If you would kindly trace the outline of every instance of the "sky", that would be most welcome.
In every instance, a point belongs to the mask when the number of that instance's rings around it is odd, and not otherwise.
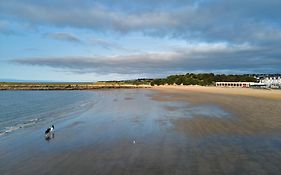
[[[151,78],[164,77],[171,74],[183,74],[188,72],[201,73],[209,72],[231,74],[258,73],[281,73],[281,0],[160,0],[50,0],[46,1],[36,0],[0,0],[0,79],[56,81],[86,81],[117,80],[141,78]]]

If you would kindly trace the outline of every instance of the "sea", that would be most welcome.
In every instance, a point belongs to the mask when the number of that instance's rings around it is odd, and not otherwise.
[[[82,112],[92,107],[97,101],[100,94],[101,93],[94,91],[32,91],[0,91],[0,137],[17,131],[18,130],[28,128],[36,125],[52,123],[59,119],[67,117],[70,118],[81,112]]]

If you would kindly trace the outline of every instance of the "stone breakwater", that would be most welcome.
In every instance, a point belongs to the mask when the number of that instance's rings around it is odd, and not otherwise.
[[[2,83],[4,84],[0,84],[0,90],[84,90],[103,89],[119,89],[124,88],[128,89],[139,88],[150,88],[150,86],[140,85],[106,85],[86,84],[58,84],[32,83]]]

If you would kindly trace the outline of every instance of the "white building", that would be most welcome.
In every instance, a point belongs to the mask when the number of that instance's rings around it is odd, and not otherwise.
[[[260,79],[260,83],[264,83],[265,84],[269,87],[274,86],[281,86],[281,77],[266,77],[262,79]]]

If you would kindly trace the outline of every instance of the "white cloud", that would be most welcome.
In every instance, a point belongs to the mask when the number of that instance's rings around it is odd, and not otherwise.
[[[81,43],[82,41],[77,37],[70,33],[62,32],[57,32],[53,33],[47,33],[46,36],[52,39],[64,41],[74,42],[77,43]]]
[[[124,34],[128,32],[142,32],[154,36],[170,36],[188,40],[192,39],[204,41],[222,41],[243,43],[244,42],[262,42],[265,38],[268,42],[269,39],[261,36],[266,36],[273,32],[277,34],[281,32],[281,24],[280,20],[281,14],[279,7],[281,6],[281,0],[270,0],[266,1],[260,0],[256,0],[254,3],[250,0],[246,0],[224,1],[220,0],[212,1],[193,1],[189,2],[181,1],[173,2],[165,1],[161,3],[160,1],[145,2],[137,1],[133,3],[118,1],[118,8],[110,5],[117,4],[110,1],[105,3],[98,1],[100,3],[88,3],[84,1],[78,3],[72,2],[57,1],[48,3],[17,1],[10,1],[0,2],[0,12],[6,16],[11,16],[16,19],[28,22],[34,25],[51,25],[59,27],[64,27],[85,28],[101,32],[118,32]],[[126,3],[131,4],[131,8],[127,7]],[[150,5],[156,8],[152,9],[148,7]],[[172,8],[166,8],[173,4]],[[137,6],[142,3],[143,7]]]

